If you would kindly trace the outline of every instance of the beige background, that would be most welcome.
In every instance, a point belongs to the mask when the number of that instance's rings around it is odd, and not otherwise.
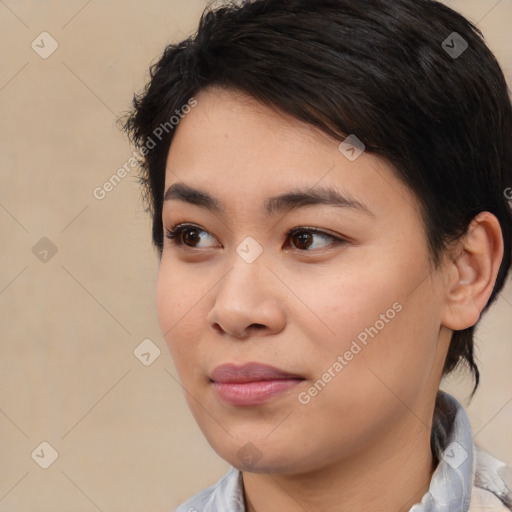
[[[229,467],[207,445],[188,411],[156,319],[154,296],[157,260],[150,243],[149,225],[134,173],[128,176],[100,201],[92,195],[131,155],[131,148],[114,123],[117,115],[128,108],[134,90],[140,90],[147,77],[147,68],[169,42],[184,38],[194,27],[205,4],[202,0],[100,1],[0,0],[1,65],[0,70],[0,236],[0,332],[2,344],[0,369],[0,511],[21,512],[168,511],[196,491],[216,481]],[[512,463],[512,288],[510,284],[478,330],[482,376],[481,387],[469,410],[478,443]],[[512,78],[512,0],[463,0],[450,3],[477,23],[508,74]],[[150,366],[142,365],[132,351],[148,337],[162,352]],[[30,46],[46,30],[60,45],[53,54],[44,60]],[[463,374],[445,385],[466,403],[470,382]],[[41,253],[38,259],[31,249],[43,237],[48,237],[57,249],[56,255]],[[58,452],[58,459],[45,470],[37,464],[50,460],[50,449],[38,446],[45,440]]]

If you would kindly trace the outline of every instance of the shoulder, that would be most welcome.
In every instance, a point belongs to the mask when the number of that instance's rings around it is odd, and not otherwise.
[[[242,473],[234,467],[231,467],[227,473],[213,485],[202,490],[178,507],[175,512],[216,512],[220,510],[224,510],[232,512],[245,512],[243,493]]]

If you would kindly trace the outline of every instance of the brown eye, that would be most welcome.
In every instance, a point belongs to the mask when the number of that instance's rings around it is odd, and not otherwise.
[[[183,246],[193,248],[211,247],[215,245],[215,238],[206,231],[194,225],[179,225],[170,230],[166,230],[166,236],[175,246]],[[207,244],[207,240],[208,236],[214,243]]]
[[[313,237],[311,233],[305,232],[300,232],[295,234],[290,238],[294,241],[294,245],[298,248],[303,250],[309,248],[313,242]]]
[[[194,246],[198,243],[200,239],[199,230],[196,228],[186,228],[188,229],[183,229],[180,234],[180,240],[186,245]]]
[[[330,246],[339,245],[348,242],[341,237],[337,237],[316,229],[300,227],[291,230],[288,234],[288,238],[292,243],[295,248],[301,251],[307,251],[311,252],[313,250],[326,248]]]

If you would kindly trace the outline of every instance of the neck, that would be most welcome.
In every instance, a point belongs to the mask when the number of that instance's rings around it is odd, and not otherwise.
[[[270,512],[276,510],[283,512],[301,512],[319,510],[326,512],[358,511],[367,512],[378,510],[398,512],[407,512],[414,504],[419,502],[428,489],[434,469],[434,460],[430,446],[430,429],[412,417],[408,424],[396,429],[366,448],[364,452],[336,462],[331,466],[307,473],[290,475],[275,473],[243,473],[244,487],[247,512]]]

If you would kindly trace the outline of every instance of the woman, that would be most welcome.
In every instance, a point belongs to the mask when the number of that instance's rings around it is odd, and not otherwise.
[[[472,370],[477,388],[479,375],[473,354],[475,324],[503,287],[511,262],[512,217],[505,192],[512,182],[512,109],[503,73],[475,27],[448,7],[431,0],[258,0],[206,9],[195,36],[169,47],[153,67],[146,91],[134,98],[134,108],[125,126],[138,148],[153,221],[153,240],[161,256],[156,299],[161,328],[174,360],[190,409],[211,447],[233,466],[226,476],[179,507],[177,511],[443,511],[508,510],[512,508],[510,467],[474,446],[468,416],[455,398],[438,390],[442,377],[464,363]]]

